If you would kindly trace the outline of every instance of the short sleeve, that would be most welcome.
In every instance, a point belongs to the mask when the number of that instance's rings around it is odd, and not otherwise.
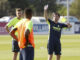
[[[69,27],[65,24],[62,24],[62,28],[67,27],[65,28]]]
[[[14,27],[15,28],[19,27],[18,26],[17,23]]]
[[[31,20],[28,24],[27,29],[29,29],[30,33],[33,27],[33,24]]]
[[[52,20],[50,19],[48,19],[47,22],[49,25],[51,24]]]
[[[13,26],[14,22],[14,19],[13,19],[6,25],[9,27]]]
[[[14,28],[18,28],[18,27],[21,23],[21,21],[19,21],[14,27]]]

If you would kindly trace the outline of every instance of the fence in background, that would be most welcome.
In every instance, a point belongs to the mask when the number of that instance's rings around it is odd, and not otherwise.
[[[33,28],[34,34],[48,34],[49,31],[48,24],[45,23],[41,24],[35,23],[37,24],[33,24]],[[80,34],[80,22],[75,22],[77,23],[70,23],[72,24],[72,28],[67,29],[63,29],[62,34]],[[4,22],[0,22],[0,35],[7,35],[8,34],[5,28],[5,25],[8,23]]]

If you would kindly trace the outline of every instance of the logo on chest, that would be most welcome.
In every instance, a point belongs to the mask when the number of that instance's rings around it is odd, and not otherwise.
[[[60,31],[61,29],[59,25],[57,27],[53,26],[52,29],[56,31]]]

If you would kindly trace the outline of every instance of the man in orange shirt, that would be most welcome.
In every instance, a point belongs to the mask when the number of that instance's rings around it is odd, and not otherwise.
[[[32,16],[32,10],[29,8],[24,10],[24,15],[26,19],[25,18],[22,22],[21,20],[19,23],[18,22],[14,28],[10,33],[11,36],[18,41],[19,46],[20,50],[20,60],[34,60],[34,44],[33,31],[33,25],[31,20]],[[18,37],[14,34],[17,29],[18,33]]]

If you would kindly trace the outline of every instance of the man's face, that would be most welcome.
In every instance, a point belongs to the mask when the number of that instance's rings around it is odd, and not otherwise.
[[[58,22],[58,21],[60,17],[58,15],[54,14],[53,15],[53,20]]]
[[[16,15],[17,17],[21,17],[22,15],[22,11],[16,11]]]

